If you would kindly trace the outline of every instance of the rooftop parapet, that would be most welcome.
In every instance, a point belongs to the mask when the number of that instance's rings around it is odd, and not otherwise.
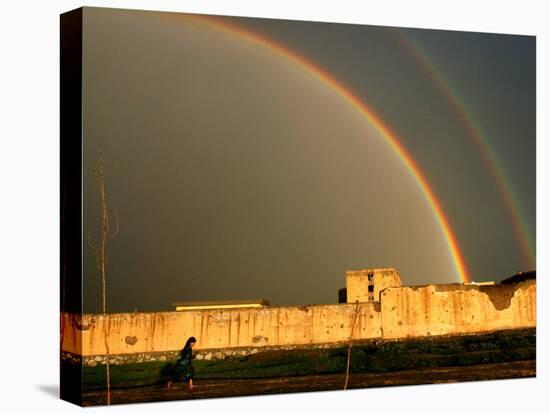
[[[176,311],[199,310],[230,309],[245,308],[261,308],[267,306],[269,306],[270,302],[264,299],[252,299],[250,300],[217,301],[206,301],[184,302],[177,302],[172,304]]]

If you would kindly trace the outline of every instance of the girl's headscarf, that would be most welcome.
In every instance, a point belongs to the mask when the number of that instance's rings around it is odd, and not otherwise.
[[[184,349],[188,349],[189,348],[191,343],[195,343],[196,342],[196,338],[192,336],[190,337],[189,337],[185,344]]]

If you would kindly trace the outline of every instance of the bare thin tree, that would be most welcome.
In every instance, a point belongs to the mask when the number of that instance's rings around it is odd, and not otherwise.
[[[352,341],[357,318],[359,311],[359,301],[356,301],[356,304],[354,318],[352,324],[349,341],[348,345],[347,356],[346,376],[345,379],[344,390],[346,390],[348,385],[349,378],[350,362],[351,353]]]
[[[101,147],[98,147],[98,160],[97,167],[93,170],[98,186],[101,202],[102,219],[100,239],[99,245],[95,245],[92,241],[92,232],[90,227],[88,235],[88,242],[90,246],[96,253],[96,263],[98,272],[101,274],[102,286],[102,302],[103,324],[104,331],[103,333],[106,356],[106,372],[107,394],[107,405],[111,404],[110,385],[110,353],[108,341],[110,327],[108,323],[106,297],[106,282],[107,278],[106,273],[108,261],[107,248],[109,241],[115,238],[119,231],[119,226],[118,213],[115,209],[115,227],[111,230],[110,218],[105,189],[104,170],[103,156]]]

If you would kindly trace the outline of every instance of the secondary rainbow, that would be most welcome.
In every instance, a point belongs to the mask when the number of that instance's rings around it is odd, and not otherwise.
[[[414,60],[417,65],[426,73],[432,82],[440,91],[450,105],[484,158],[486,167],[495,180],[505,205],[513,227],[516,238],[522,252],[525,265],[529,268],[535,268],[535,250],[532,242],[534,238],[529,234],[527,221],[521,209],[519,201],[513,191],[511,184],[507,178],[501,163],[489,144],[489,140],[479,124],[468,110],[464,101],[456,90],[451,85],[450,81],[446,79],[436,65],[422,47],[404,32],[398,31],[396,38],[401,45]]]
[[[262,35],[215,16],[189,14],[181,17],[194,19],[205,23],[213,28],[226,31],[237,36],[241,39],[266,48],[283,58],[297,65],[324,84],[329,87],[362,114],[369,122],[383,137],[400,158],[412,175],[431,208],[444,236],[457,273],[463,282],[470,282],[470,276],[455,235],[452,230],[448,219],[444,213],[441,205],[420,169],[410,154],[401,143],[397,136],[368,105],[356,96],[351,90],[325,70],[303,56],[283,45]]]

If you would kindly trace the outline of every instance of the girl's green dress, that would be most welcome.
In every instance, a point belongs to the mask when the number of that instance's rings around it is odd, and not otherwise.
[[[172,381],[179,381],[183,376],[183,380],[186,381],[190,379],[193,379],[195,372],[194,368],[192,364],[192,347],[183,348],[179,357],[174,367],[173,376]]]

